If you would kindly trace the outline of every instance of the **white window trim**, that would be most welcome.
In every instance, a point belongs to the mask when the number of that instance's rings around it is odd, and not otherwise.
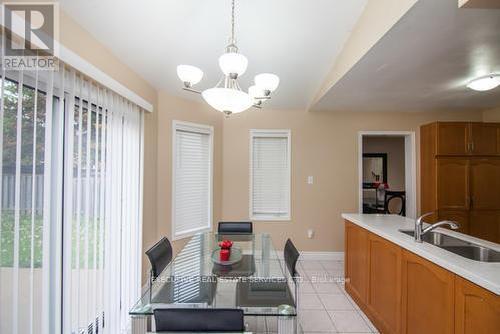
[[[249,197],[249,219],[253,221],[291,221],[292,212],[291,203],[291,189],[292,185],[291,180],[291,129],[251,129],[249,139],[249,168],[250,172]],[[289,190],[288,203],[288,215],[280,217],[260,215],[256,216],[253,215],[253,137],[283,137],[287,136],[287,141],[288,169]]]
[[[174,120],[172,123],[172,176],[171,183],[172,187],[171,212],[171,217],[172,225],[171,236],[173,241],[183,239],[189,237],[201,232],[207,232],[212,230],[213,222],[213,167],[214,163],[213,158],[213,144],[214,130],[213,126],[182,121]],[[202,229],[197,229],[188,233],[178,234],[175,233],[176,229],[175,215],[176,193],[175,181],[176,177],[176,155],[177,151],[176,146],[176,130],[182,130],[201,133],[208,134],[210,138],[209,151],[210,166],[209,189],[209,227]]]

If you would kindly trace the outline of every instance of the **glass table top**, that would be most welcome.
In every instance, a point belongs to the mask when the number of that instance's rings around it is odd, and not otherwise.
[[[288,281],[269,234],[235,235],[222,235],[211,233],[202,233],[194,235],[180,252],[162,272],[129,312],[130,315],[152,315],[155,308],[182,307],[239,308],[243,310],[246,315],[279,316],[296,316],[293,292],[293,283]],[[241,250],[242,256],[240,261],[230,266],[225,266],[215,263],[212,257],[219,255],[213,253],[219,249],[218,242],[224,239],[233,241],[233,246]]]

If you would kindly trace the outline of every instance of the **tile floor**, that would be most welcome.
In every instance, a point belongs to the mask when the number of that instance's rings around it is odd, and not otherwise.
[[[378,333],[378,331],[345,291],[343,283],[344,273],[344,261],[299,261],[298,270],[302,278],[299,295],[299,320],[304,334],[337,333]],[[275,332],[276,321],[256,318],[247,318],[247,322],[252,333]]]

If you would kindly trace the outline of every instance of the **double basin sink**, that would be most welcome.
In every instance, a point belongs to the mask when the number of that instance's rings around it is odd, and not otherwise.
[[[500,252],[494,250],[486,247],[482,246],[451,236],[438,232],[426,232],[422,237],[422,241],[433,245],[458,255],[473,260],[483,262],[500,262]],[[414,230],[399,230],[399,231],[412,237],[414,237]]]

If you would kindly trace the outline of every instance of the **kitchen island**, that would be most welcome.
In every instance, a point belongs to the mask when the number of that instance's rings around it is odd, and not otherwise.
[[[382,333],[500,333],[500,263],[474,261],[427,243],[418,243],[410,236],[399,230],[414,230],[414,220],[399,216],[385,215],[342,214],[345,221],[345,256],[346,290]],[[500,245],[482,240],[445,229],[439,228],[435,231],[499,251]]]

